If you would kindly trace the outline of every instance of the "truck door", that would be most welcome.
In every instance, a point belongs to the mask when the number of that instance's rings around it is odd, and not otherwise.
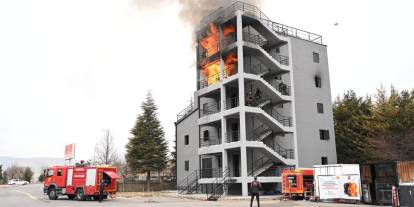
[[[55,179],[54,179],[56,184],[58,188],[62,188],[66,187],[66,171],[64,169],[60,168],[56,168]]]

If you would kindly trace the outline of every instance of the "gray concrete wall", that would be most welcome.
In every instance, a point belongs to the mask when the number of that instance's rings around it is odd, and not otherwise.
[[[294,91],[297,137],[299,157],[298,163],[299,167],[311,167],[316,164],[321,164],[321,157],[324,156],[328,157],[328,163],[337,163],[334,128],[330,84],[327,51],[327,47],[325,46],[294,38],[291,38],[291,51],[292,57],[290,57],[293,68],[293,73]],[[319,129],[325,129],[329,130],[330,136],[330,140],[320,140]],[[314,78],[316,75],[321,77],[322,87],[317,89]],[[323,103],[324,107],[324,114],[317,113],[317,103]],[[313,52],[319,53],[319,63],[313,63]]]
[[[177,132],[176,130],[177,136],[177,183],[179,183],[186,177],[195,170],[199,168],[199,158],[198,154],[199,142],[199,128],[197,124],[198,116],[198,110],[197,110],[177,124]],[[184,140],[184,135],[189,135],[189,145],[185,145]],[[184,161],[189,160],[189,170],[185,171]]]

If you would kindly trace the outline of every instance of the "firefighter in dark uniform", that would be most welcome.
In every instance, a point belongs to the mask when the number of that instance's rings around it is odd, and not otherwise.
[[[100,183],[99,190],[99,202],[103,202],[102,201],[104,197],[104,189],[106,185],[106,181],[102,178]]]

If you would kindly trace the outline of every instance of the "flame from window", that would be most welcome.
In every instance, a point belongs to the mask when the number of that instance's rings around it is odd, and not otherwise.
[[[200,40],[200,44],[204,49],[206,53],[206,58],[218,52],[219,50],[219,36],[220,38],[219,32],[216,26],[212,23],[210,23],[208,32],[206,37]],[[208,85],[214,84],[220,80],[220,60],[215,61],[202,66],[202,72],[206,80]],[[224,58],[224,73],[225,71],[224,77],[228,77],[234,74],[237,61],[237,54],[233,52],[229,54]],[[226,39],[228,36],[236,31],[235,27],[233,25],[223,26],[223,35]]]
[[[200,40],[200,42],[201,46],[205,49],[206,53],[207,58],[208,57],[218,52],[219,33],[219,32],[216,26],[212,23],[210,23],[210,29],[207,33],[207,36],[204,38]]]

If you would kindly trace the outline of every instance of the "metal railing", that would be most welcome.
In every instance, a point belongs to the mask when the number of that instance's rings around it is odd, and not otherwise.
[[[257,141],[260,137],[264,135],[264,133],[270,132],[268,131],[272,129],[271,128],[264,124],[261,124],[261,125],[257,127],[252,130],[250,136],[248,138],[249,141]]]
[[[278,62],[283,65],[289,66],[289,57],[287,56],[281,55],[277,53],[277,52],[273,50],[274,51],[267,51],[269,54],[270,55]]]
[[[278,82],[271,83],[272,87],[276,89],[278,91],[283,95],[290,96],[291,94],[291,86],[288,85],[282,82],[276,81]]]
[[[205,107],[203,106],[201,110],[200,108],[200,117],[207,116],[212,114],[217,113],[220,111],[220,105],[214,104],[207,104],[207,106]]]
[[[285,169],[294,170],[295,168],[295,166],[291,166],[288,165],[284,166],[272,166],[270,167],[259,175],[262,177],[277,177],[281,176],[281,175]]]
[[[248,174],[248,176],[257,176],[257,174],[254,174],[260,172],[261,169],[267,165],[268,165],[274,162],[266,156],[262,156],[252,162],[252,168]]]
[[[286,36],[290,36],[305,40],[319,44],[322,44],[322,36],[317,34],[316,34],[279,23],[271,21],[269,17],[268,17],[257,7],[253,5],[238,1],[239,2],[236,2],[232,5],[227,8],[225,12],[229,14],[231,13],[229,12],[233,12],[236,10],[240,10],[255,16],[259,18],[263,23],[269,27],[275,32]],[[223,10],[221,7],[219,10]]]
[[[226,141],[227,143],[236,142],[240,140],[240,135],[239,131],[227,131],[226,136]]]
[[[223,172],[222,168],[203,168],[201,169],[200,170],[200,178],[218,178],[223,176]]]
[[[204,77],[203,77],[198,81],[200,89],[209,86],[209,82],[208,84],[209,79],[216,77],[214,78],[216,78],[214,83],[218,82],[219,80],[220,82],[220,72],[212,74],[208,75],[210,76]],[[210,86],[212,84],[211,82]]]
[[[243,32],[243,40],[260,46],[264,50],[274,59],[281,64],[284,65],[288,66],[289,64],[289,57],[287,56],[282,55],[278,54],[275,50],[267,50],[262,47],[268,44],[267,40],[266,40],[259,35],[257,34],[251,34],[248,32]]]
[[[288,126],[291,127],[292,125],[292,117],[288,116],[286,116],[279,114],[276,110],[272,108],[273,109],[267,110],[264,111],[269,114],[269,115],[275,119],[281,124],[284,126]]]
[[[207,191],[207,199],[210,200],[216,200],[222,196],[228,188],[233,184],[233,180],[231,178],[231,174],[229,168],[227,168],[223,171],[222,176],[223,177],[219,177],[214,180],[212,184],[212,187],[210,191]]]
[[[267,44],[267,40],[262,37],[261,35],[257,34],[252,34],[248,32],[243,32],[243,41],[244,41],[256,44],[262,47],[263,46]]]
[[[215,145],[217,145],[221,144],[221,136],[211,136],[207,137],[200,137],[200,147],[207,147]]]
[[[270,71],[264,64],[260,63],[250,67],[250,71],[249,72],[256,75],[259,75],[268,73]]]
[[[181,120],[183,118],[188,114],[192,112],[192,111],[196,109],[194,103],[192,102],[191,104],[177,114],[177,121]]]
[[[195,170],[191,173],[177,184],[177,189],[179,194],[183,194],[184,193],[188,194],[194,192],[192,191],[197,191],[198,187],[199,171],[197,170]]]
[[[268,147],[272,149],[276,152],[281,156],[286,159],[294,159],[294,149],[287,149],[274,142],[270,144],[269,143],[265,143]]]
[[[239,106],[239,97],[232,97],[234,98],[230,98],[226,99],[225,106],[226,111],[228,109],[234,108]]]

